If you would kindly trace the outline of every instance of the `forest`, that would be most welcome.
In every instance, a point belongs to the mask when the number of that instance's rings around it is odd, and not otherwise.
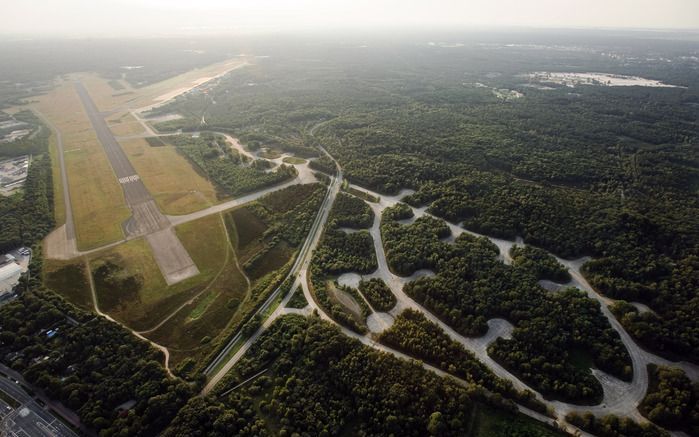
[[[181,380],[168,377],[162,365],[163,357],[161,353],[120,326],[101,317],[77,309],[50,291],[26,292],[16,299],[0,307],[0,358],[3,363],[22,373],[25,379],[43,390],[51,397],[60,401],[77,413],[82,423],[105,437],[122,435],[145,436],[155,435],[165,428],[194,393],[194,387]],[[117,407],[128,401],[136,401],[126,415],[119,414]],[[56,331],[56,336],[46,335],[49,330]]]
[[[480,406],[472,398],[473,390],[459,386],[422,369],[417,363],[400,360],[367,347],[341,334],[338,329],[316,317],[305,318],[291,315],[277,320],[217,388],[214,396],[192,399],[164,433],[165,437],[247,435],[317,435],[321,436],[340,435],[462,436],[468,434],[471,412]],[[262,369],[266,369],[263,375],[237,390],[227,394],[228,389]],[[543,427],[518,435],[529,436],[549,435]]]
[[[431,213],[483,234],[511,239],[522,237],[524,242],[567,258],[593,256],[583,271],[592,286],[609,297],[648,304],[655,313],[623,314],[620,321],[645,347],[672,359],[683,357],[699,363],[699,309],[695,293],[699,288],[699,199],[699,153],[696,149],[699,113],[699,83],[692,63],[682,56],[695,47],[685,42],[673,45],[653,38],[617,40],[614,56],[606,56],[609,42],[592,44],[568,35],[560,50],[551,50],[545,37],[530,46],[525,35],[522,45],[506,44],[496,37],[490,44],[467,44],[451,49],[417,42],[403,45],[379,44],[360,51],[347,46],[326,50],[320,46],[301,46],[282,50],[266,49],[274,57],[223,79],[214,92],[218,105],[205,108],[195,99],[184,99],[166,107],[185,116],[172,127],[191,128],[204,108],[217,126],[225,126],[240,135],[256,134],[299,145],[322,143],[339,163],[349,181],[379,192],[394,194],[404,187],[418,191],[404,200],[414,206],[428,206]],[[541,84],[527,76],[532,71],[561,71],[599,72],[650,77],[679,87],[668,88]],[[495,90],[516,90],[522,97],[503,101]],[[323,68],[309,69],[303,59],[316,59]]]
[[[699,435],[699,383],[691,381],[681,369],[658,366],[650,364],[649,369],[650,384],[645,397],[639,406],[639,410],[643,415],[656,424],[672,430],[680,429],[691,435]]]
[[[380,342],[431,364],[490,392],[499,394],[507,398],[518,402],[544,414],[547,414],[546,406],[534,398],[534,394],[530,392],[520,392],[513,388],[511,382],[497,377],[471,352],[447,336],[439,326],[430,321],[421,313],[414,310],[408,309],[400,314],[389,329],[381,333],[378,339]]]
[[[0,196],[0,217],[2,221],[0,228],[0,252],[14,249],[20,246],[27,246],[32,247],[39,243],[54,227],[53,202],[53,191],[51,161],[48,151],[49,130],[43,125],[35,125],[38,130],[36,134],[17,141],[0,145],[0,156],[18,156],[29,153],[33,154],[32,159],[23,188],[9,196]],[[39,122],[32,113],[22,112],[17,118],[27,122]]]

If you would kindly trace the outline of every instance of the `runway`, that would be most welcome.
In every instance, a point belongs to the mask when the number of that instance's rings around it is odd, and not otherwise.
[[[132,212],[132,216],[122,225],[127,239],[144,236],[151,247],[156,261],[169,286],[170,285],[200,273],[184,247],[171,229],[172,225],[166,216],[161,213],[156,203],[107,125],[103,116],[99,111],[82,83],[76,82],[75,87],[99,141],[103,147],[116,176],[123,190],[126,202]]]

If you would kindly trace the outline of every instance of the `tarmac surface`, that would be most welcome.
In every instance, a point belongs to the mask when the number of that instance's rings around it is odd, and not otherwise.
[[[75,87],[96,134],[103,147],[116,176],[123,190],[126,202],[132,212],[132,216],[122,225],[127,239],[144,236],[151,247],[156,261],[168,285],[173,284],[193,276],[200,272],[182,244],[172,230],[170,221],[159,209],[155,201],[135,170],[131,163],[116,139],[82,83],[76,82]]]

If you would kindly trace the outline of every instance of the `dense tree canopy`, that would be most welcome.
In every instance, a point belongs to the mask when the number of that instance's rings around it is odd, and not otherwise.
[[[467,390],[424,370],[420,366],[371,349],[341,334],[338,329],[314,317],[285,316],[275,322],[237,366],[217,388],[217,395],[263,369],[267,369],[265,373],[246,386],[216,400],[210,397],[194,399],[183,409],[164,436],[285,435],[389,435],[422,436],[431,434],[460,436],[466,433],[474,404]]]
[[[163,429],[193,394],[193,387],[181,380],[168,377],[162,365],[163,354],[118,325],[103,318],[75,309],[52,293],[36,291],[27,293],[0,308],[1,329],[0,334],[0,358],[5,364],[22,373],[28,381],[45,390],[47,394],[75,410],[85,425],[98,431],[101,436],[131,435],[138,436],[151,436]],[[128,401],[136,401],[135,405],[123,416],[116,407]],[[56,336],[46,335],[49,330],[56,331]]]

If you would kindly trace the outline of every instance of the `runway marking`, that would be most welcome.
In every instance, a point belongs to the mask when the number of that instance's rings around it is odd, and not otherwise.
[[[130,183],[131,182],[135,182],[139,180],[140,179],[138,175],[132,175],[130,176],[119,178],[119,182],[122,184]]]

